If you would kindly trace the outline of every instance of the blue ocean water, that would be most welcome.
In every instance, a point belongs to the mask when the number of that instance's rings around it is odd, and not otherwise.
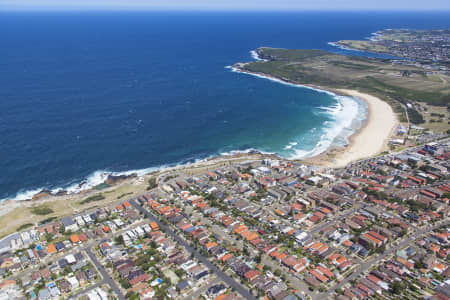
[[[368,55],[334,48],[326,43],[331,41],[363,38],[380,29],[405,27],[414,28],[450,28],[450,13],[358,13],[304,12],[300,13],[196,12],[0,12],[0,199],[22,199],[43,188],[54,189],[59,187],[77,189],[79,183],[86,180],[93,184],[102,179],[102,171],[120,172],[187,162],[235,150],[255,149],[278,153],[286,157],[299,156],[314,152],[334,141],[343,143],[354,124],[348,124],[349,118],[363,119],[365,108],[361,103],[304,88],[298,88],[251,76],[232,72],[224,67],[234,63],[252,60],[250,51],[261,46],[292,48],[314,48],[358,55]]]

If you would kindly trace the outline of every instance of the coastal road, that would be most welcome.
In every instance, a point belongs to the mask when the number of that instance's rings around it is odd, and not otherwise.
[[[206,257],[200,254],[199,252],[189,245],[172,230],[169,226],[164,224],[150,212],[139,205],[135,200],[131,200],[130,203],[133,206],[139,211],[143,213],[146,217],[152,221],[157,223],[160,228],[166,233],[170,235],[173,239],[190,252],[197,259],[206,266],[212,271],[223,281],[229,286],[246,299],[257,300],[248,290],[243,287],[233,279],[227,275],[215,265],[209,261]]]
[[[101,274],[103,278],[103,281],[109,285],[120,300],[125,300],[126,298],[125,297],[116,283],[110,276],[106,271],[103,266],[97,259],[95,255],[91,251],[89,247],[85,247],[87,248],[85,250],[90,259],[94,264],[97,269]]]

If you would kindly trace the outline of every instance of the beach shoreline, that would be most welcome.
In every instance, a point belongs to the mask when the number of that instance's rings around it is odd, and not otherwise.
[[[368,106],[368,114],[363,125],[349,137],[349,144],[345,147],[332,147],[323,153],[305,160],[306,162],[326,167],[339,168],[360,160],[376,156],[384,151],[388,151],[388,144],[390,139],[393,135],[399,123],[398,119],[389,104],[374,96],[354,90],[342,89],[337,90],[344,95],[350,96],[363,100]]]
[[[284,159],[325,168],[336,168],[343,167],[348,164],[365,158],[372,157],[387,149],[388,142],[399,122],[390,105],[378,98],[355,90],[329,88],[306,84],[300,84],[265,74],[253,73],[239,68],[244,64],[236,64],[229,67],[232,71],[265,78],[282,83],[310,89],[336,96],[349,96],[365,102],[368,106],[368,113],[363,124],[348,137],[348,145],[344,147],[333,145],[319,154],[308,158],[296,159],[283,158],[277,154],[265,153],[257,150],[235,151],[225,154],[218,154],[205,159],[190,163],[184,164],[162,166],[144,174],[140,173],[125,179],[119,183],[100,191],[94,187],[63,195],[47,195],[36,199],[20,200],[9,199],[1,201],[0,216],[2,218],[12,212],[20,210],[28,211],[31,206],[51,204],[61,202],[70,202],[75,205],[85,198],[98,193],[118,190],[121,185],[136,185],[136,191],[145,191],[146,181],[152,176],[158,176],[172,172],[196,173],[193,171],[207,170],[211,167],[234,162],[262,159],[267,157]],[[72,207],[67,213],[86,208],[88,207]],[[133,171],[123,172],[132,175]],[[376,136],[375,140],[372,136]]]
[[[391,106],[386,102],[372,95],[360,92],[356,90],[330,88],[308,84],[300,84],[284,78],[280,78],[261,73],[250,72],[241,68],[247,63],[237,63],[229,68],[234,72],[242,73],[255,76],[290,85],[307,88],[337,96],[345,96],[352,97],[366,103],[368,107],[368,113],[363,124],[348,137],[348,145],[344,147],[333,145],[323,152],[308,158],[292,160],[324,167],[337,168],[343,167],[348,164],[359,160],[375,156],[384,151],[388,150],[389,139],[394,135],[395,129],[398,125],[399,121]],[[377,137],[374,140],[373,136]]]
[[[336,164],[330,161],[330,156],[334,156],[337,152],[341,156],[349,149],[354,142],[354,140],[363,130],[367,125],[370,116],[370,108],[366,119],[361,127],[354,131],[351,135],[347,137],[348,145],[344,147],[332,144],[325,150],[310,157],[301,158],[291,157],[282,157],[275,153],[267,153],[253,149],[244,150],[240,151],[236,150],[228,153],[219,153],[204,159],[199,160],[195,162],[163,165],[162,166],[122,172],[117,172],[97,171],[93,173],[107,173],[113,176],[119,176],[123,175],[127,176],[135,174],[139,177],[145,176],[152,173],[159,172],[166,172],[173,169],[185,169],[195,165],[204,163],[225,157],[237,157],[248,154],[257,154],[265,156],[277,156],[280,158],[289,160],[315,164],[327,167],[340,167],[346,165],[342,163]],[[315,91],[329,94],[335,96],[348,96],[356,98],[370,106],[366,96],[371,96],[366,94],[352,95],[355,91],[334,89],[325,87],[307,84],[300,84],[287,80],[283,78],[279,78],[265,74],[254,73],[242,69],[236,66],[245,64],[238,64],[228,67],[234,72],[242,73],[298,87],[311,89]],[[5,199],[1,201],[5,208],[0,209],[0,217],[8,211],[17,207],[17,203],[25,203],[31,200],[35,203],[42,199],[35,200],[35,196],[45,190],[41,190],[37,189],[35,194],[26,199]],[[41,198],[55,198],[58,190],[66,191],[68,195],[72,195],[83,194],[96,188],[91,183],[85,188],[81,188],[75,191],[61,189],[52,189],[48,195]],[[107,174],[102,182],[96,182],[97,185],[105,182],[108,177]],[[381,100],[376,98],[379,103],[386,103]],[[252,57],[256,54],[252,52]],[[356,156],[356,159],[360,157]]]
[[[146,192],[147,182],[153,175],[158,178],[162,175],[177,172],[184,173],[190,176],[203,173],[211,169],[232,164],[260,160],[265,158],[284,159],[278,155],[265,153],[254,150],[252,151],[234,151],[228,154],[217,155],[197,162],[166,167],[138,176],[131,176],[103,190],[97,190],[93,188],[75,193],[63,195],[49,195],[33,200],[4,200],[0,209],[0,236],[4,236],[13,232],[23,223],[25,218],[29,222],[38,223],[49,217],[61,217],[112,203],[124,195],[131,198]],[[363,125],[348,138],[349,144],[345,147],[332,146],[321,154],[305,159],[291,159],[291,161],[326,168],[339,168],[358,160],[374,156],[387,149],[388,141],[398,123],[396,116],[390,106],[385,102],[371,95],[362,93],[354,90],[338,89],[327,90],[322,87],[308,87],[338,95],[354,97],[366,102],[368,106],[368,115]],[[30,208],[36,205],[47,205],[54,209],[54,213],[44,216],[38,216],[30,214]],[[105,200],[86,204],[79,204],[84,198],[101,193],[106,196]]]

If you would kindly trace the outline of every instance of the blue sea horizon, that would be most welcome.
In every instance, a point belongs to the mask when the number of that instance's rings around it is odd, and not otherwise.
[[[327,43],[343,39],[363,39],[378,30],[389,28],[450,28],[450,13],[346,12],[245,13],[213,12],[0,12],[0,36],[3,42],[0,48],[0,157],[0,199],[24,199],[43,189],[62,189],[79,190],[81,181],[87,183],[84,187],[97,184],[110,172],[124,172],[189,162],[234,151],[256,150],[275,153],[287,158],[300,157],[322,151],[332,144],[345,144],[346,138],[364,119],[366,108],[361,102],[304,88],[295,87],[248,75],[233,72],[225,67],[235,63],[253,60],[250,51],[262,46],[286,48],[313,48],[355,55],[370,55],[336,48]],[[357,122],[348,122],[349,117]]]

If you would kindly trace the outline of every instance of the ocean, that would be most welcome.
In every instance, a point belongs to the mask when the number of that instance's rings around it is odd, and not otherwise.
[[[292,48],[314,48],[355,55],[371,54],[340,49],[327,44],[342,39],[363,39],[378,30],[389,28],[450,28],[450,13],[312,12],[279,13],[217,12],[3,12],[0,16],[0,199],[26,199],[42,189],[76,191],[98,184],[111,172],[143,172],[164,166],[190,162],[217,155],[252,149],[273,153],[289,158],[306,157],[323,151],[333,144],[346,145],[348,136],[360,126],[368,112],[365,104],[354,99],[294,86],[235,72],[226,67],[235,63],[254,60],[250,52],[261,46]]]

